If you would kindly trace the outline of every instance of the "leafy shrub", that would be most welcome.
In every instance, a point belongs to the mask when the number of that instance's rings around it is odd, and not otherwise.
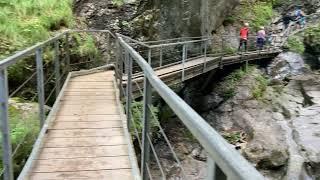
[[[132,134],[136,134],[136,129],[139,136],[140,138],[142,133],[143,127],[143,121],[142,123],[143,115],[143,102],[136,102],[136,101],[132,103],[132,115],[133,123],[130,128],[130,133]],[[159,118],[158,116],[159,110],[157,107],[151,106],[151,117],[150,128],[151,136],[155,135],[158,131]]]
[[[242,6],[238,13],[238,19],[244,21],[249,22],[250,26],[252,27],[254,31],[257,31],[260,26],[265,26],[271,19],[273,15],[273,11],[272,2],[266,2],[258,1],[254,3],[253,3],[250,1],[246,1],[246,4]]]
[[[298,37],[294,36],[292,38],[291,36],[288,40],[286,47],[287,48],[291,51],[294,52],[301,54],[303,54],[305,50],[305,47],[303,42]]]
[[[320,54],[320,24],[316,27],[312,27],[307,29],[304,34],[304,44],[308,47],[308,51],[312,51],[315,54]]]

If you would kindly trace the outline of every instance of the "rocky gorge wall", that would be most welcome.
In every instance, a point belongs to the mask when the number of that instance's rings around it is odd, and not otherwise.
[[[128,2],[117,6],[113,0],[104,1],[92,0],[77,0],[75,3],[75,11],[78,17],[85,19],[90,28],[103,29],[108,29],[126,34],[138,39],[140,38],[147,39],[163,39],[186,36],[197,36],[206,35],[220,26],[228,13],[229,13],[239,4],[240,0],[160,0],[156,1],[152,0],[137,0]]]

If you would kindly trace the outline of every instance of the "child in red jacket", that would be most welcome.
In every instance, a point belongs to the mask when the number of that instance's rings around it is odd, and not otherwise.
[[[238,50],[240,51],[243,45],[245,47],[245,51],[247,51],[247,44],[249,33],[249,25],[250,24],[246,23],[245,22],[244,27],[243,26],[240,30],[240,41],[239,48]]]

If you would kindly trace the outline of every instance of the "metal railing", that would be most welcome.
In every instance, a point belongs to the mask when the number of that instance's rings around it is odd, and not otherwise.
[[[19,144],[16,149],[12,150],[10,138],[9,117],[9,98],[14,97],[29,84],[36,85],[35,95],[26,100],[33,101],[37,99],[39,107],[38,115],[40,131],[31,154],[22,173],[25,174],[27,169],[32,165],[33,160],[36,156],[46,132],[47,126],[45,121],[50,109],[47,105],[51,99],[52,103],[59,95],[63,83],[67,78],[67,74],[73,70],[78,70],[82,68],[92,68],[92,66],[81,66],[84,64],[89,64],[96,61],[89,59],[89,61],[72,63],[72,35],[82,33],[99,33],[106,34],[106,38],[108,50],[106,60],[103,64],[110,63],[111,54],[117,56],[116,74],[121,92],[126,95],[126,112],[128,120],[128,128],[135,126],[132,122],[132,84],[136,84],[144,98],[144,110],[142,116],[144,126],[141,139],[138,138],[141,149],[142,158],[141,169],[144,178],[150,175],[150,170],[148,164],[150,147],[159,165],[159,159],[156,155],[156,151],[152,144],[152,139],[148,133],[148,128],[150,124],[150,118],[155,116],[151,109],[151,102],[152,98],[151,89],[158,93],[174,111],[181,120],[209,153],[208,165],[211,173],[208,177],[218,176],[227,177],[233,179],[259,179],[262,177],[245,159],[229,146],[227,142],[181,99],[171,90],[154,74],[152,68],[159,68],[169,66],[173,63],[181,63],[184,65],[187,61],[193,58],[204,57],[203,73],[207,71],[207,57],[221,57],[231,55],[223,50],[227,42],[226,37],[221,37],[221,40],[215,41],[211,38],[198,37],[182,38],[152,42],[140,42],[125,36],[118,34],[118,44],[113,41],[117,38],[109,30],[69,30],[59,34],[48,40],[19,52],[5,59],[0,62],[0,98],[1,108],[0,112],[3,149],[3,177],[8,180],[13,179],[12,156],[21,145]],[[34,71],[15,89],[10,91],[8,85],[8,74],[7,70],[16,64],[26,60],[35,59],[34,66]],[[144,86],[140,88],[138,83],[132,80],[133,70],[135,64],[143,74],[144,82]],[[180,166],[182,172],[184,172],[180,162],[171,144],[160,123],[157,123],[161,133],[173,154],[174,158]],[[52,61],[44,62],[44,52],[48,50],[53,52]],[[125,94],[122,84],[123,74],[125,70],[127,77],[127,85]],[[210,52],[212,43],[216,43],[220,48],[219,52]],[[182,77],[183,81],[185,78],[185,67],[183,65]],[[171,58],[173,59],[168,62],[164,61]],[[245,56],[244,52],[239,56]],[[147,57],[143,59],[143,54]],[[120,60],[125,58],[125,62]],[[32,83],[36,77],[36,82]],[[164,176],[163,168],[161,171]],[[169,42],[164,45],[163,42]],[[132,47],[136,47],[137,51]],[[48,74],[47,78],[44,74]],[[144,60],[147,59],[148,63]]]
[[[115,45],[115,37],[109,30],[67,30],[45,41],[21,51],[1,61],[0,62],[0,101],[1,105],[0,110],[2,139],[2,153],[3,169],[1,175],[4,179],[9,180],[14,179],[13,165],[12,160],[16,152],[22,147],[26,137],[19,139],[19,143],[13,150],[10,135],[9,102],[9,98],[23,96],[20,92],[29,88],[38,87],[31,90],[35,92],[31,97],[25,97],[26,102],[33,102],[37,99],[38,107],[38,125],[40,129],[31,154],[25,166],[30,166],[37,153],[40,143],[43,139],[47,128],[46,123],[47,114],[50,114],[50,107],[58,96],[62,87],[62,85],[66,79],[69,72],[73,70],[79,70],[85,68],[91,68],[94,66],[89,64],[96,61],[88,60],[90,61],[71,63],[73,53],[71,52],[71,48],[76,46],[73,41],[73,34],[90,33],[97,33],[104,34],[109,52],[105,62],[97,63],[99,66],[110,62],[111,47],[113,42]],[[8,69],[13,68],[18,64],[24,62],[28,65],[32,66],[28,72],[23,82],[17,86],[13,90],[9,89],[8,83],[14,80],[9,78],[8,77]],[[50,58],[44,57],[44,55],[52,53],[54,55]],[[85,63],[89,66],[84,66]],[[24,121],[22,118],[20,121]],[[23,128],[29,128],[27,126]],[[28,124],[27,120],[25,123]]]
[[[230,144],[187,104],[166,85],[159,78],[151,66],[152,59],[149,52],[148,61],[144,58],[132,47],[137,44],[130,45],[125,41],[123,36],[118,34],[119,43],[118,46],[120,48],[119,61],[123,59],[125,71],[127,75],[127,83],[125,95],[126,99],[126,112],[128,125],[128,129],[133,129],[133,134],[138,142],[141,154],[141,161],[140,165],[141,173],[143,179],[152,179],[152,174],[150,168],[150,155],[154,156],[155,161],[158,166],[162,176],[161,179],[167,178],[162,165],[152,142],[152,137],[150,133],[151,122],[155,123],[169,148],[181,171],[183,179],[187,177],[179,159],[175,152],[173,147],[162,126],[155,116],[152,110],[152,91],[158,94],[167,104],[204,148],[208,153],[208,172],[207,179],[217,179],[221,180],[228,179],[256,180],[263,179],[262,175],[245,159],[234,149],[230,145]],[[143,111],[139,119],[143,129],[141,134],[136,123],[137,119],[134,119],[132,109],[133,109],[132,84],[136,83],[132,77],[133,67],[133,63],[137,63],[143,74],[144,83],[144,87],[139,89],[143,96]],[[192,42],[204,42],[208,40],[197,40]],[[182,43],[175,43],[169,45],[177,45]],[[121,81],[121,76],[117,73],[118,77]],[[163,47],[160,44],[155,47]],[[183,52],[186,52],[184,45]],[[191,43],[185,42],[181,44]]]

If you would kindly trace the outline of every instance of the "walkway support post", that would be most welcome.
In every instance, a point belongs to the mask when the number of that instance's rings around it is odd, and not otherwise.
[[[126,51],[125,54],[125,61],[127,78],[126,93],[126,107],[127,125],[127,126],[130,131],[131,123],[131,112],[132,94],[132,58],[130,56],[129,52]]]
[[[59,51],[59,41],[55,41],[54,44],[54,63],[55,79],[55,83],[56,91],[55,89],[56,95],[57,98],[60,92],[61,87],[60,80],[61,79],[60,76],[60,68]]]
[[[248,72],[248,68],[249,64],[247,59],[245,62],[245,72]]]
[[[67,72],[70,72],[70,50],[69,37],[69,33],[66,33],[65,42],[66,40],[65,44],[66,58],[65,56],[66,60],[66,66]]]
[[[148,62],[152,68],[152,63],[151,65],[152,61],[152,50],[150,47],[148,50]]]
[[[207,58],[207,40],[205,40],[204,43],[204,63],[203,72],[206,72],[206,68]]]
[[[220,69],[223,69],[223,58],[225,54],[224,51],[224,39],[222,35],[221,40],[221,51],[220,64],[219,62],[220,66],[219,64]]]
[[[141,166],[141,175],[143,180],[148,180],[149,178],[147,166],[148,166],[150,157],[150,145],[148,139],[149,131],[150,131],[151,111],[149,107],[151,107],[152,101],[152,92],[151,85],[147,77],[147,75],[145,75],[144,82],[144,91],[143,110],[143,123],[142,142],[142,147]]]
[[[45,111],[44,107],[45,103],[44,90],[44,80],[43,67],[43,63],[42,58],[43,50],[40,48],[36,50],[36,57],[37,75],[37,90],[38,96],[39,110],[40,128],[41,129],[45,121]]]
[[[162,67],[163,59],[163,48],[161,45],[160,50],[160,62],[159,66]]]
[[[5,180],[13,180],[13,176],[12,157],[12,150],[10,138],[10,131],[8,113],[8,87],[7,70],[5,69],[1,69],[0,72],[0,99],[1,107],[0,112],[1,122],[2,142],[2,155],[3,167],[4,171],[3,178]]]
[[[187,56],[187,44],[183,44],[183,48],[182,61],[182,67],[183,65],[182,74],[182,83],[185,79],[185,63]]]

